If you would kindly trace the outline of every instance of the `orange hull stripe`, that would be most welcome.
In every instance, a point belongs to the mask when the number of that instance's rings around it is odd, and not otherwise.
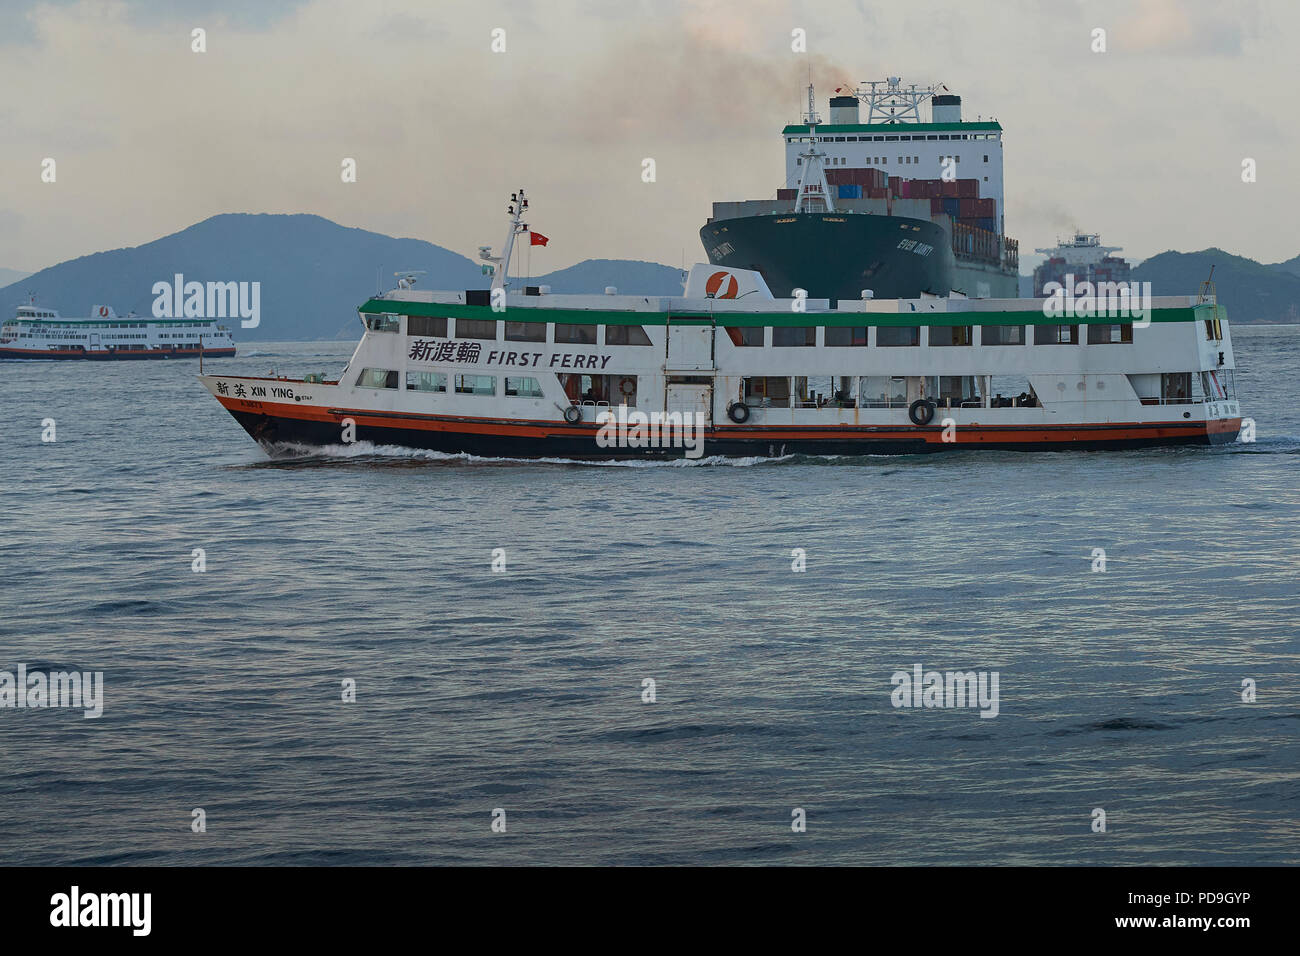
[[[217,395],[218,401],[228,410],[296,420],[338,423],[349,417],[362,426],[536,438],[599,431],[597,425],[573,426],[558,422],[527,420],[511,423],[486,420],[468,420],[346,409],[334,413],[323,407],[247,400]],[[1240,430],[1241,418],[1194,422],[1124,423],[1048,426],[957,426],[954,445],[1006,442],[1045,443],[1053,442],[1178,437],[1197,434],[1235,433]],[[710,433],[716,438],[780,441],[785,440],[843,440],[898,439],[942,443],[942,427],[836,426],[817,429],[714,426]]]

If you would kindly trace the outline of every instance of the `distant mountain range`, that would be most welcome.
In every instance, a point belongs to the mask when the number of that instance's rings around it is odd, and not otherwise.
[[[140,246],[93,254],[53,266],[0,287],[0,306],[6,314],[31,291],[39,302],[74,317],[87,315],[94,304],[112,305],[119,314],[151,315],[154,283],[182,274],[185,281],[260,281],[260,326],[250,329],[241,328],[237,319],[229,321],[237,341],[348,338],[359,336],[360,328],[355,309],[380,288],[392,289],[397,270],[424,270],[416,288],[481,289],[489,284],[478,263],[434,244],[414,239],[400,239],[341,225],[314,215],[227,214],[215,216],[174,234]],[[612,284],[623,294],[680,295],[682,288],[679,269],[642,261],[588,260],[574,266],[529,280],[530,284],[550,284],[554,293],[600,292]]]
[[[7,286],[24,278],[31,273],[23,271],[4,268],[0,268],[0,287]]]
[[[1131,271],[1133,281],[1150,281],[1154,295],[1195,294],[1213,269],[1213,279],[1219,303],[1226,307],[1230,320],[1240,323],[1261,322],[1300,322],[1300,257],[1270,265],[1213,248],[1191,253],[1165,252],[1147,259]]]
[[[229,322],[239,341],[353,338],[360,333],[354,308],[381,288],[392,288],[397,270],[425,270],[416,287],[440,289],[482,289],[489,284],[478,263],[434,244],[346,227],[314,215],[227,214],[215,216],[174,234],[140,246],[93,254],[29,274],[0,269],[0,308],[7,313],[31,291],[42,302],[69,316],[85,316],[93,304],[111,305],[120,313],[152,314],[153,284],[183,273],[186,281],[259,281],[261,285],[261,324],[255,329],[240,328],[236,319]],[[1269,266],[1213,248],[1190,253],[1165,252],[1144,261],[1132,271],[1134,281],[1151,281],[1154,294],[1196,294],[1212,266],[1219,299],[1235,322],[1300,322],[1300,256]],[[596,259],[527,280],[532,284],[549,284],[554,293],[599,293],[609,285],[626,294],[681,295],[680,269],[645,261]],[[1022,296],[1031,292],[1031,280],[1021,277]]]

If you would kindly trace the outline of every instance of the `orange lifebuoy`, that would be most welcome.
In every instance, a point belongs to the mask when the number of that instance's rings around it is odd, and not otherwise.
[[[108,316],[108,309],[104,306],[100,306],[98,312],[99,316],[104,317]]]
[[[630,396],[634,394],[636,390],[636,382],[634,378],[629,377],[625,377],[620,380],[619,388],[622,395],[626,396]]]

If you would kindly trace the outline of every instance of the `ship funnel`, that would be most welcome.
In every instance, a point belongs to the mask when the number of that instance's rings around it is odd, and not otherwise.
[[[957,95],[946,94],[933,96],[931,100],[932,106],[932,118],[934,123],[961,123],[961,97]]]
[[[859,123],[859,102],[856,96],[831,96],[830,101],[830,125],[851,125]]]

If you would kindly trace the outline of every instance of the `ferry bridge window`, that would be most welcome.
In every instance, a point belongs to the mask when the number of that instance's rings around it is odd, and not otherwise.
[[[447,337],[447,318],[443,317],[413,315],[408,317],[407,324],[407,334],[411,336],[437,337],[442,338]]]
[[[497,320],[482,320],[458,318],[455,324],[455,337],[460,338],[465,338],[487,340],[495,340],[497,336]]]
[[[968,346],[973,344],[973,332],[971,326],[935,326],[929,327],[929,346]]]
[[[546,336],[547,324],[540,322],[519,322],[507,320],[505,324],[505,337],[506,341],[546,342]]]
[[[578,324],[567,324],[557,323],[555,327],[554,340],[557,343],[584,344],[595,345],[597,341],[596,325]]]
[[[605,330],[605,345],[648,346],[652,344],[643,327],[639,325],[606,325]]]
[[[455,378],[455,393],[462,394],[485,395],[491,396],[495,395],[496,379],[492,376],[457,374]]]
[[[395,314],[367,314],[365,320],[365,327],[373,331],[388,332],[397,332],[400,327],[400,317]],[[127,327],[137,327],[132,324]]]
[[[387,388],[394,389],[398,388],[398,371],[374,368],[364,368],[360,374],[356,383],[358,387],[375,388]]]
[[[1036,345],[1051,344],[1066,344],[1075,345],[1079,344],[1078,325],[1035,325],[1034,341]]]
[[[539,398],[544,396],[540,384],[537,379],[530,377],[506,377],[504,391],[505,396],[524,397],[532,397]]]
[[[733,345],[740,347],[764,347],[765,327],[725,327],[725,330]]]
[[[981,344],[987,346],[1014,345],[1024,345],[1026,340],[1024,333],[1026,327],[1017,325],[986,325],[981,327]]]
[[[827,347],[868,346],[868,331],[866,327],[829,326],[824,329],[824,342]]]
[[[860,407],[898,407],[907,405],[907,387],[906,378],[899,376],[866,376],[861,378],[860,395]]]
[[[743,401],[753,407],[790,407],[790,380],[786,377],[753,377],[743,379]]]
[[[417,372],[407,371],[406,376],[406,389],[410,390],[434,392],[446,392],[447,385],[446,374],[430,372]]]
[[[773,347],[803,347],[816,346],[816,327],[810,326],[778,326],[773,328]]]
[[[1087,329],[1087,344],[1127,344],[1132,342],[1132,323],[1123,323],[1121,324],[1088,324]]]
[[[920,339],[920,328],[915,326],[882,326],[876,328],[876,342],[879,347],[895,347],[918,346]]]

